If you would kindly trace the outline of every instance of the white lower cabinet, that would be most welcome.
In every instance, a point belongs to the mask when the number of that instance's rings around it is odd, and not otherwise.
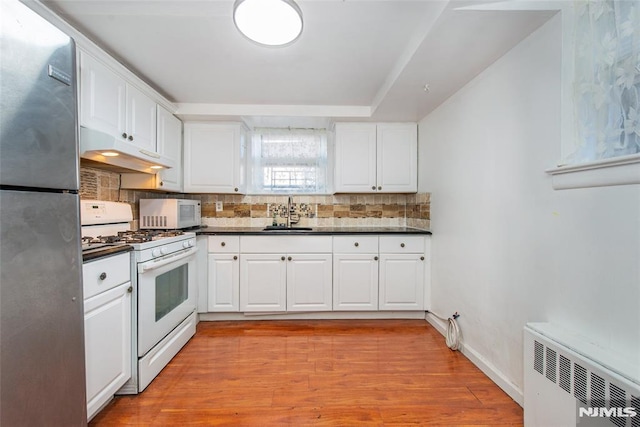
[[[333,311],[378,311],[378,236],[355,236],[334,236],[333,247],[334,251],[333,260]]]
[[[98,260],[83,265],[83,278],[86,298],[84,304],[85,347],[87,414],[90,420],[131,377],[132,359],[131,353],[132,349],[131,333],[132,323],[132,291],[130,279],[130,254],[124,254]]]
[[[332,307],[332,258],[331,254],[332,236],[240,236],[240,311],[246,312],[307,311],[330,311]]]
[[[211,312],[239,312],[239,258],[237,254],[208,254],[208,283],[210,284],[208,295],[208,310]]]
[[[421,235],[274,236],[236,235],[223,235],[208,237],[208,250],[207,307],[209,312],[263,312],[375,311],[423,311],[427,304],[429,238]]]
[[[334,256],[333,289],[333,310],[338,311],[374,311],[378,310],[378,256],[375,254],[338,254]]]
[[[309,311],[330,311],[332,307],[332,263],[331,254],[240,254],[240,312]]]
[[[287,305],[286,301],[287,291],[287,267],[285,255],[271,254],[240,254],[240,312],[275,312],[286,311]]]
[[[330,253],[322,254],[292,254],[287,256],[287,311],[332,311],[332,257]]]
[[[425,236],[380,236],[380,245],[379,286],[379,310],[424,310],[425,274],[427,261],[425,256],[426,246]]]
[[[239,286],[240,274],[239,247],[239,236],[212,236],[208,238],[208,275],[207,304],[209,312],[240,312],[240,307]]]

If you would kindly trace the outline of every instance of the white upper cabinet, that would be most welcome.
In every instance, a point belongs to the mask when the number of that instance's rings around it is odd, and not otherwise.
[[[170,192],[183,192],[182,145],[182,122],[162,106],[156,104],[157,110],[157,118],[156,116],[157,128],[156,137],[157,153],[174,161],[175,165],[173,168],[160,170],[157,174],[139,173],[121,173],[121,188],[126,189],[155,190],[160,190]]]
[[[335,166],[336,170],[335,187],[335,192],[359,193],[377,191],[377,175],[376,170],[377,166],[376,147],[376,124],[337,123],[335,133]]]
[[[177,165],[173,168],[162,170],[158,173],[159,183],[159,188],[168,191],[182,192],[183,187],[182,154],[182,122],[167,110],[159,105],[157,107],[157,152],[175,161]]]
[[[341,193],[390,193],[417,192],[417,125],[413,123],[337,123],[335,129],[335,191]]]
[[[81,78],[80,87],[80,125],[89,128],[101,131],[110,135],[119,135],[125,131],[126,82],[97,60],[83,52],[80,52],[80,74]]]
[[[127,140],[139,148],[152,152],[156,152],[156,103],[151,99],[108,68],[99,61],[84,52],[80,52],[80,125],[89,128],[103,132],[107,134]]]
[[[126,127],[127,139],[140,148],[145,149],[151,152],[156,152],[156,103],[133,86],[127,83],[126,88]]]
[[[184,192],[242,194],[245,190],[245,161],[246,143],[245,138],[246,132],[244,126],[239,123],[185,123],[184,144]]]
[[[417,124],[402,124],[377,124],[377,190],[383,192],[399,193],[404,192],[417,192]]]

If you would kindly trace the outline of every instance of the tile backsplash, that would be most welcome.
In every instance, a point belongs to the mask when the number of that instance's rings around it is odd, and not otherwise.
[[[201,200],[203,223],[210,226],[239,227],[262,227],[272,224],[274,212],[278,223],[286,223],[287,196],[272,196],[201,194],[174,194],[120,189],[120,175],[112,172],[81,166],[80,173],[81,180],[80,193],[81,198],[126,202],[132,205],[134,218],[138,218],[138,201],[142,198],[166,198],[175,197]],[[297,225],[314,227],[333,226],[407,226],[426,229],[430,228],[430,193],[418,193],[416,194],[342,194],[322,196],[293,196],[293,204],[300,219]],[[216,202],[222,202],[222,211],[216,211]]]
[[[293,204],[300,219],[297,225],[314,227],[333,226],[409,226],[428,229],[430,200],[429,194],[406,194],[367,195],[339,194],[326,196],[293,196]],[[261,227],[272,224],[274,212],[278,223],[286,222],[286,209],[288,196],[257,196],[201,194],[203,222],[211,226],[226,226]],[[216,202],[222,202],[223,207],[222,211],[216,211]]]

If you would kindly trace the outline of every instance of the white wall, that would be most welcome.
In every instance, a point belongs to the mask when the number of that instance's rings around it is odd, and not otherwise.
[[[553,191],[550,178],[543,170],[554,166],[560,157],[560,17],[556,16],[499,60],[419,123],[419,191],[431,191],[432,259],[432,310],[447,317],[457,310],[466,353],[492,372],[494,378],[520,403],[523,384],[522,337],[525,323],[531,321],[551,321],[572,329],[600,345],[621,353],[630,361],[640,364],[640,185]]]

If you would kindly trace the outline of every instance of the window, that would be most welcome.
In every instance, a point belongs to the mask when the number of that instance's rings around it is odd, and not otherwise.
[[[254,129],[251,140],[249,172],[249,192],[255,194],[328,194],[327,135],[326,130],[299,129],[263,129]]]
[[[600,0],[578,0],[572,3],[566,2],[562,8],[563,50],[562,160],[560,165],[547,171],[552,177],[553,187],[557,189],[632,184],[640,184],[640,6],[634,1]]]
[[[640,152],[640,4],[633,2],[622,2],[610,0],[579,1],[576,6],[575,37],[574,101],[576,133],[578,138],[576,150],[569,156],[570,163],[580,163],[602,159],[632,155]]]

